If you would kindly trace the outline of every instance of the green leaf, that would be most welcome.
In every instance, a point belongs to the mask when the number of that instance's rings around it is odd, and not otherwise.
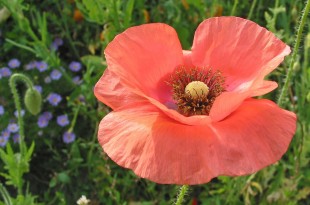
[[[57,176],[59,181],[65,184],[69,183],[71,180],[67,173],[66,172],[62,172],[57,175],[59,176]]]
[[[35,146],[35,142],[33,141],[25,156],[25,159],[27,162],[30,161],[32,153],[33,153]]]
[[[131,25],[130,24],[132,18],[132,14],[134,6],[135,0],[129,0],[126,5],[125,13],[124,24],[125,28],[127,28]]]

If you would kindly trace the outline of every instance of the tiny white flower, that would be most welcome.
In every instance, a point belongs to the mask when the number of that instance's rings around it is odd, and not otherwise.
[[[78,205],[87,205],[90,201],[91,200],[87,199],[85,195],[82,195],[81,197],[77,202]]]

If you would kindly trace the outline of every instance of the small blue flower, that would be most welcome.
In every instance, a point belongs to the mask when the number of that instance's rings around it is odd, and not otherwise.
[[[1,136],[8,138],[9,138],[11,133],[10,132],[10,131],[6,129],[1,132]]]
[[[76,137],[74,133],[72,132],[65,132],[63,135],[63,142],[67,144],[72,143],[75,139]]]
[[[56,106],[61,102],[62,98],[59,94],[55,93],[50,93],[47,98],[47,99],[52,106]]]
[[[47,70],[48,68],[48,64],[46,62],[42,61],[38,61],[37,63],[36,61],[36,68],[41,72],[43,72]]]
[[[5,113],[4,108],[1,104],[0,106],[0,115],[3,115]]]
[[[3,77],[7,77],[11,76],[12,73],[10,69],[6,67],[4,67],[0,69],[0,75]]]
[[[31,62],[25,65],[25,69],[27,70],[31,70],[37,67],[37,62],[35,61],[31,61]]]
[[[45,112],[41,115],[44,116],[47,120],[51,120],[53,116],[51,112]]]
[[[8,137],[0,136],[0,147],[5,147],[8,141]]]
[[[65,114],[63,115],[61,115],[57,117],[57,124],[62,127],[63,127],[69,124],[70,122],[67,115]]]
[[[77,71],[81,70],[82,66],[80,62],[72,61],[69,65],[69,69],[74,72],[79,72]]]
[[[7,128],[9,132],[14,133],[18,132],[19,128],[20,127],[16,124],[18,123],[10,123]]]
[[[55,69],[51,72],[50,77],[52,80],[59,80],[61,78],[62,74],[59,70]]]
[[[82,81],[80,77],[78,76],[74,76],[76,77],[72,77],[74,78],[72,79],[74,84],[79,85],[83,82]]]
[[[13,139],[14,143],[19,143],[20,135],[17,133],[13,135]]]
[[[37,121],[38,127],[43,128],[47,126],[49,122],[49,121],[45,116],[41,115],[38,117],[38,123]]]
[[[44,82],[47,84],[51,83],[51,79],[50,76],[48,76],[44,78]]]
[[[24,116],[25,114],[25,110],[23,108],[21,111],[21,116]],[[14,115],[17,119],[18,117],[18,111],[16,111],[18,110],[14,111]]]
[[[40,93],[42,93],[42,89],[43,91],[42,86],[38,85],[34,85],[34,88]]]
[[[19,67],[20,65],[21,64],[19,60],[14,58],[15,59],[11,59],[8,63],[8,66],[13,69]]]
[[[57,38],[51,43],[50,48],[51,50],[56,51],[57,51],[60,46],[63,45],[63,40],[61,38]]]
[[[56,44],[54,45],[61,46],[63,45],[63,39],[59,38],[55,38],[53,42],[54,43]]]
[[[52,44],[51,42],[50,49],[50,50],[55,51],[59,50],[58,49],[58,46],[53,42]]]
[[[50,119],[51,121],[52,117],[52,114],[49,112],[45,112],[43,113],[38,117],[38,121],[37,123],[40,128],[44,128],[45,127],[48,125]]]

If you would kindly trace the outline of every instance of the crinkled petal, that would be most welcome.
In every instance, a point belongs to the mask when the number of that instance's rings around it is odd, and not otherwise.
[[[183,57],[182,48],[178,38],[177,34],[173,28],[165,24],[159,23],[153,23],[132,27],[120,34],[116,36],[114,40],[106,47],[105,54],[109,69],[120,77],[121,83],[146,95],[162,102],[167,101],[171,99],[170,90],[167,84],[163,79],[166,79],[167,75],[170,75],[176,67],[183,64]]]
[[[116,110],[133,106],[135,106],[140,103],[141,103],[147,100],[146,99],[132,92],[125,86],[120,82],[120,78],[115,74],[112,72],[107,68],[102,76],[96,84],[94,89],[94,93],[98,100],[112,108],[114,110]]]
[[[296,128],[296,116],[292,113],[281,109],[271,101],[265,100],[246,100],[237,110],[224,120],[207,125],[191,126],[181,124],[147,106],[143,106],[136,109],[128,109],[108,114],[100,123],[98,135],[99,141],[105,152],[118,164],[124,167],[132,169],[137,175],[151,180],[158,183],[171,184],[198,184],[205,183],[220,175],[230,175],[235,176],[253,173],[264,167],[273,163],[280,159],[287,149]]]
[[[257,78],[262,75],[261,80],[281,63],[286,55],[290,54],[290,48],[273,34],[264,28],[251,21],[236,17],[217,17],[204,20],[197,29],[195,35],[192,50],[192,60],[195,65],[200,66],[208,66],[221,71],[226,78],[227,89],[228,91],[239,90],[239,87],[251,89],[251,83]],[[244,83],[248,86],[243,85]]]
[[[213,130],[217,137],[222,148],[220,154],[219,164],[220,169],[218,174],[223,175],[238,176],[253,173],[279,160],[286,151],[296,130],[296,115],[293,113],[280,108],[273,102],[268,100],[262,100],[248,99],[239,108],[223,121],[213,124]]]

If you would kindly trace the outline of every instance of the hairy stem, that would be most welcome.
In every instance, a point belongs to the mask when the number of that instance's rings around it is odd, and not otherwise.
[[[291,56],[289,67],[287,73],[282,90],[281,90],[277,103],[280,107],[283,103],[283,99],[286,94],[288,89],[289,83],[291,81],[293,70],[294,63],[296,59],[302,36],[302,34],[305,24],[306,23],[308,14],[310,10],[310,0],[307,0],[306,6],[301,15],[301,19],[298,26],[297,30],[297,34],[293,51],[292,58]]]
[[[184,200],[185,195],[187,192],[189,188],[189,187],[188,185],[184,185],[180,188],[175,205],[182,205],[182,204]]]
[[[24,133],[24,123],[21,112],[21,104],[17,90],[16,85],[17,83],[15,82],[20,81],[24,83],[25,83],[28,88],[33,90],[33,84],[31,80],[29,78],[22,74],[13,74],[10,79],[9,82],[9,86],[10,86],[14,101],[16,109],[18,113],[18,118],[19,132],[20,138],[19,136],[19,141],[20,155],[23,156],[25,151],[24,148],[25,148],[24,141],[25,134]],[[23,182],[20,175],[18,185],[18,195],[22,195],[22,190]],[[22,164],[19,164],[18,168],[20,169],[21,165]],[[20,163],[21,163],[21,159],[17,162]],[[19,173],[21,174],[21,172],[19,169]]]

